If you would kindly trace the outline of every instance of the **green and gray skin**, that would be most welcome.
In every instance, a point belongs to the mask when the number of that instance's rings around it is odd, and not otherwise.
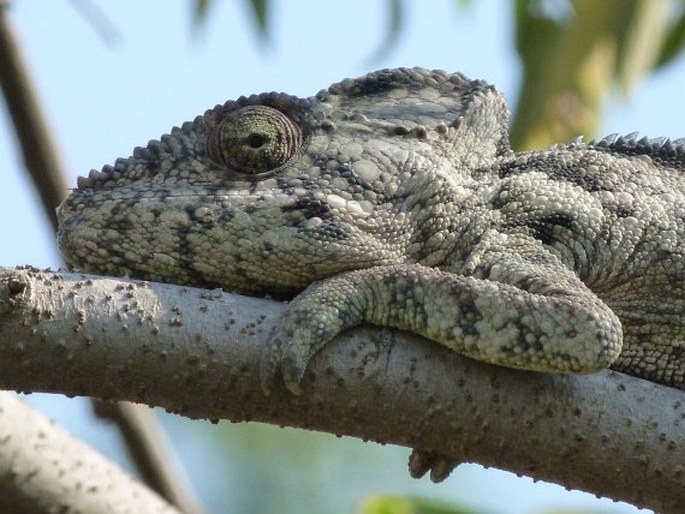
[[[59,209],[59,245],[71,266],[87,272],[225,289],[240,293],[294,298],[275,333],[261,369],[265,390],[275,386],[274,377],[282,376],[288,389],[300,394],[302,376],[313,355],[344,329],[366,322],[414,332],[465,355],[497,365],[547,372],[588,373],[608,367],[659,383],[685,389],[685,141],[613,136],[584,145],[580,140],[541,151],[514,153],[509,146],[507,107],[501,94],[489,84],[454,74],[415,68],[386,70],[343,81],[307,99],[273,93],[249,96],[218,106],[125,158],[83,179]]]

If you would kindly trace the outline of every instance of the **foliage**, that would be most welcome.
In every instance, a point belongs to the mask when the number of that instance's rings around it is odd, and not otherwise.
[[[372,56],[371,60],[378,60],[387,54],[396,44],[406,23],[407,2],[403,0],[385,0],[387,14],[387,24],[383,40]],[[268,40],[269,32],[268,22],[270,7],[268,0],[244,0],[255,24],[257,37],[264,43]],[[194,20],[196,25],[203,23],[207,18],[211,0],[195,0],[194,13]],[[466,7],[473,2],[469,0],[454,0],[457,7]]]
[[[367,499],[362,505],[358,514],[477,514],[478,511],[468,510],[455,506],[429,499],[414,497],[406,497],[386,495],[376,495]]]
[[[523,64],[523,81],[512,128],[512,143],[515,148],[529,149],[543,147],[555,142],[566,142],[580,135],[594,136],[608,92],[617,85],[624,94],[630,92],[643,76],[669,63],[681,54],[685,41],[685,4],[680,0],[607,0],[600,2],[589,0],[575,0],[563,2],[552,2],[541,0],[516,0],[516,48]]]

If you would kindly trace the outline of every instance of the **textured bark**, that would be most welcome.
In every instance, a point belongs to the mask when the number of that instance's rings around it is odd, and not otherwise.
[[[44,514],[58,513],[120,514],[142,512],[153,514],[179,514],[181,513],[91,448],[76,440],[45,417],[30,408],[9,392],[1,392],[0,397],[0,512],[19,514]]]
[[[305,395],[296,397],[279,387],[269,398],[261,393],[258,371],[269,334],[285,305],[276,302],[193,288],[82,275],[7,269],[0,281],[0,387],[25,391],[43,391],[146,403],[194,418],[253,420],[355,436],[369,440],[397,444],[512,471],[668,513],[683,512],[685,483],[685,404],[682,391],[610,371],[587,376],[550,375],[516,371],[479,363],[412,335],[367,326],[346,332],[315,358],[304,380]]]

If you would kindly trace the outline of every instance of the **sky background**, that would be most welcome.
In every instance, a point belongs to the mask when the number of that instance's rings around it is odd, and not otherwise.
[[[192,27],[192,2],[187,0],[105,1],[91,0],[104,14],[118,35],[108,44],[69,2],[14,0],[11,7],[11,18],[29,65],[72,185],[78,176],[120,157],[221,102],[245,94],[274,90],[307,97],[341,79],[385,67],[418,66],[456,71],[494,83],[513,105],[520,80],[520,67],[514,50],[511,4],[504,1],[474,1],[469,9],[457,8],[455,1],[407,2],[406,24],[395,47],[381,59],[371,59],[384,40],[387,10],[383,0],[324,2],[318,0],[272,1],[269,45],[260,42],[242,1],[215,2],[204,27]],[[165,415],[165,421],[187,471],[206,505],[220,513],[225,496],[230,494],[237,512],[270,507],[266,500],[249,497],[250,483],[274,488],[273,503],[290,512],[316,512],[335,503],[342,512],[351,512],[364,496],[377,491],[442,498],[502,514],[533,513],[552,508],[585,507],[612,514],[636,513],[637,509],[499,471],[464,465],[442,485],[409,479],[404,465],[409,451],[303,432],[250,425],[208,425]],[[5,266],[24,264],[56,268],[61,265],[53,235],[25,173],[4,107],[0,132],[0,225],[5,243],[0,249],[0,263]],[[649,136],[685,137],[682,121],[685,117],[685,61],[682,57],[670,67],[640,83],[628,99],[617,95],[610,103],[600,133],[628,133],[637,130]],[[113,430],[90,418],[86,402],[34,394],[28,399],[81,437],[128,467]],[[280,457],[307,469],[311,477],[304,483],[296,477],[269,473],[271,461]]]

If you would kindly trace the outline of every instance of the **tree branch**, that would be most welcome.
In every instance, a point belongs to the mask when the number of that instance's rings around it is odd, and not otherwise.
[[[23,403],[15,395],[0,391],[0,512],[11,512],[15,514],[47,514],[57,512],[86,512],[94,514],[121,514],[133,512],[144,512],[154,514],[181,514],[177,510],[95,451],[57,427],[48,419]]]
[[[93,400],[92,404],[97,416],[115,424],[121,433],[129,453],[144,483],[185,514],[202,514],[204,510],[180,471],[178,463],[175,459],[167,435],[153,411],[144,405],[124,401],[108,402]]]
[[[22,152],[27,170],[41,198],[45,212],[53,227],[57,226],[55,208],[65,196],[67,189],[65,175],[62,171],[57,151],[33,88],[21,54],[7,16],[8,6],[6,0],[0,0],[0,83]]]
[[[267,398],[260,391],[258,368],[270,332],[285,306],[276,302],[192,288],[128,280],[30,270],[6,270],[0,277],[0,387],[26,391],[43,391],[146,403],[194,418],[252,420],[343,434],[449,456],[461,462],[473,461],[673,514],[685,510],[685,433],[683,392],[610,371],[584,376],[538,374],[505,369],[476,362],[420,338],[391,330],[365,327],[345,332],[315,358],[304,380],[305,395],[296,398],[280,388]]]

